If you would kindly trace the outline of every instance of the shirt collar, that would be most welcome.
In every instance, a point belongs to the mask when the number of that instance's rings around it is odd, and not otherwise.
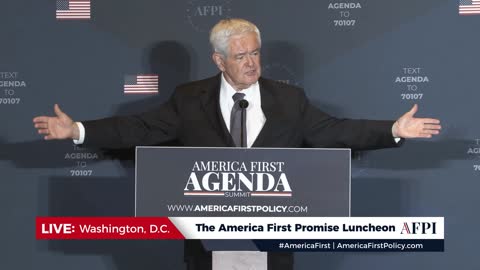
[[[249,87],[240,91],[236,91],[229,83],[225,78],[223,72],[221,75],[221,90],[220,90],[225,97],[227,97],[229,107],[233,106],[233,101],[232,97],[235,93],[239,92],[245,94],[244,100],[245,99],[253,106],[252,102],[255,103],[258,98],[259,94],[259,85],[258,81],[253,84]]]

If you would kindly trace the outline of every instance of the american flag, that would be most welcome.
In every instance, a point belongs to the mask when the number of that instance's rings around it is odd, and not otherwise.
[[[145,94],[158,93],[158,75],[125,75],[124,94]]]
[[[56,17],[57,20],[69,20],[86,19],[90,19],[91,15],[90,0],[57,0]]]
[[[462,15],[471,15],[480,14],[480,0],[459,0],[459,14]]]

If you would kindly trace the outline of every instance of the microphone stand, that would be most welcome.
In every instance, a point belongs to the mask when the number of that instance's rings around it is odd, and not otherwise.
[[[239,101],[239,106],[242,110],[241,115],[241,147],[247,147],[246,142],[246,138],[244,138],[246,131],[246,109],[249,105],[248,101],[244,99],[243,99]]]

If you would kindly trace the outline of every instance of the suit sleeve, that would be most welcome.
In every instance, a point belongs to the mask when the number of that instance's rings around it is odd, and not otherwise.
[[[101,119],[82,122],[85,128],[85,138],[84,145],[88,147],[95,147],[111,149],[129,148],[140,145],[159,145],[168,143],[176,140],[179,122],[174,95],[170,100],[160,106],[159,108],[136,115],[115,117]]]
[[[355,150],[369,150],[382,148],[397,147],[404,141],[397,143],[393,137],[391,129],[394,122],[389,120],[385,121],[379,120],[363,120],[341,119],[333,117],[310,104],[302,90],[302,97],[300,98],[302,105],[302,124],[304,143],[311,147],[348,148]]]

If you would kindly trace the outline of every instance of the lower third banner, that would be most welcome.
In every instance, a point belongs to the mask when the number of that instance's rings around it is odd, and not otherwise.
[[[310,217],[298,217],[294,218],[282,217],[275,218],[257,217],[246,218],[224,217],[107,217],[36,217],[36,239],[174,239],[178,240],[189,239],[245,240],[252,239],[259,251],[301,251],[305,252],[322,251],[370,251],[403,252],[426,251],[444,251],[444,221],[442,217],[393,217],[389,218],[361,217],[336,217],[332,218]]]

